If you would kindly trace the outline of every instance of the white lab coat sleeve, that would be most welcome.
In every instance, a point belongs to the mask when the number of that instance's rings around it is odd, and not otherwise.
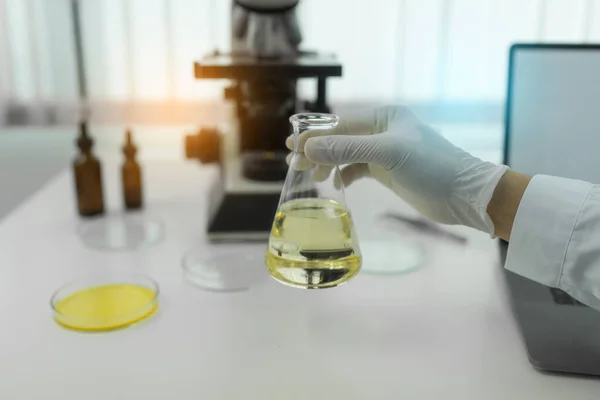
[[[539,175],[532,179],[522,198],[513,226],[505,267],[511,271],[550,287],[562,289],[576,299],[593,308],[600,309],[600,186],[576,180]]]

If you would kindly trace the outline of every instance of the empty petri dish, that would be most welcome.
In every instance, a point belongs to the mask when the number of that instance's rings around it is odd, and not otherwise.
[[[129,213],[112,213],[105,216],[101,216],[89,221],[85,221],[80,224],[78,232],[80,238],[86,246],[99,250],[112,251],[120,251],[137,250],[155,245],[162,241],[164,237],[164,225],[161,219],[140,213],[133,212]]]
[[[100,278],[91,276],[81,280],[72,282],[58,289],[51,298],[51,305],[54,312],[54,318],[57,323],[67,328],[80,331],[107,331],[129,326],[144,320],[154,314],[158,308],[158,284],[149,277],[142,275],[133,275],[122,278]]]
[[[264,266],[264,256],[267,245],[229,244],[220,244],[202,246],[191,250],[183,257],[182,266],[185,280],[199,288],[210,291],[229,292],[246,290],[264,280],[268,280],[268,275]]]
[[[363,257],[363,262],[361,272],[369,274],[382,275],[387,275],[402,274],[414,271],[423,265],[424,257],[425,252],[423,246],[415,242],[403,243],[399,241],[387,240],[368,240],[366,241],[361,241],[361,249]]]

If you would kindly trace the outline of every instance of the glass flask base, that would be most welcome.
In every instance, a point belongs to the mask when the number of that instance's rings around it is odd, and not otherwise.
[[[347,282],[357,275],[361,267],[361,257],[354,255],[335,260],[319,261],[292,260],[280,257],[270,252],[267,252],[265,261],[269,274],[277,281],[286,285],[298,288],[313,289],[319,289],[335,287]]]

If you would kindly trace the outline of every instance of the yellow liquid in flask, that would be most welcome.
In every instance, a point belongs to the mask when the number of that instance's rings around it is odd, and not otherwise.
[[[55,320],[60,324],[71,329],[86,331],[105,331],[124,327],[140,321],[152,315],[158,308],[155,292],[145,287],[132,284],[109,284],[80,290],[60,300],[55,306],[56,313]]]
[[[297,287],[314,289],[338,286],[354,277],[359,272],[361,265],[361,257],[350,213],[346,207],[332,200],[311,198],[288,201],[281,206],[275,217],[269,241],[269,245],[266,256],[266,265],[270,275],[282,283]]]

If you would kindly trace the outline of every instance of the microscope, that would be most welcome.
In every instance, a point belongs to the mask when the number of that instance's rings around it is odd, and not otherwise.
[[[220,173],[210,193],[207,236],[210,241],[238,241],[267,240],[287,172],[285,139],[291,134],[290,116],[299,112],[331,112],[326,100],[326,78],[342,76],[342,68],[334,56],[298,49],[302,39],[297,17],[298,0],[232,0],[231,53],[215,51],[194,63],[194,71],[196,79],[226,79],[231,83],[224,91],[224,98],[233,104],[233,114],[224,133],[204,126],[197,134],[186,137],[186,155],[203,163],[217,163]],[[317,93],[315,101],[300,101],[297,94],[298,79],[312,79],[316,81]]]

